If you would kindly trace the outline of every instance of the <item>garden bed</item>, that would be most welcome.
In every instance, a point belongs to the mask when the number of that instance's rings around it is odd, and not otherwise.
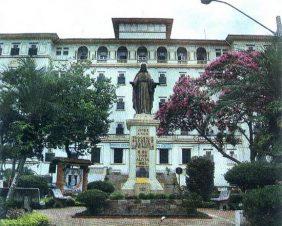
[[[196,211],[187,211],[187,209],[182,206],[182,200],[167,200],[163,199],[155,200],[136,200],[107,200],[105,208],[97,213],[94,214],[87,211],[87,210],[81,213],[76,214],[74,217],[134,217],[160,217],[164,216],[169,217],[195,218],[201,218],[206,219],[211,217],[203,213]]]

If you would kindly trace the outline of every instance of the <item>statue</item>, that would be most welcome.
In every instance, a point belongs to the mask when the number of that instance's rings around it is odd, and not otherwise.
[[[146,114],[151,114],[152,106],[153,108],[154,93],[156,86],[160,83],[155,83],[148,72],[146,66],[146,64],[142,64],[140,69],[136,76],[135,77],[134,81],[129,83],[133,86],[133,107],[135,110],[137,114],[145,113]]]

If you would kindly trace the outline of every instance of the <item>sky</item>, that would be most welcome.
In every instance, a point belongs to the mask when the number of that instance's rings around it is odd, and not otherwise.
[[[60,38],[114,38],[111,18],[116,17],[133,17],[174,18],[171,38],[190,39],[225,39],[228,34],[272,34],[246,17],[228,6],[217,2],[213,2],[208,5],[201,4],[200,0],[96,0],[0,0],[0,33],[20,33],[53,32],[58,34]],[[276,15],[282,16],[282,7],[281,0],[225,0],[240,9],[271,29],[276,31]]]

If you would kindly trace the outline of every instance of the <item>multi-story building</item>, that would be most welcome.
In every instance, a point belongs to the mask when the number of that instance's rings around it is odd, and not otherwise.
[[[135,112],[132,105],[132,88],[130,84],[140,68],[140,63],[145,62],[154,81],[161,83],[156,87],[153,108],[153,112],[157,111],[162,104],[167,100],[172,92],[175,83],[181,75],[186,74],[197,78],[204,70],[205,65],[230,50],[263,50],[270,42],[272,36],[258,35],[228,35],[225,40],[195,39],[170,39],[174,19],[152,18],[112,18],[115,38],[105,39],[98,38],[88,39],[83,38],[75,39],[70,38],[60,39],[56,33],[0,34],[0,65],[12,67],[17,65],[17,59],[24,57],[31,56],[35,59],[38,65],[42,67],[47,66],[52,60],[52,64],[61,64],[86,59],[91,60],[97,78],[104,76],[111,79],[112,83],[116,85],[117,102],[113,107],[111,116],[112,122],[107,136],[102,137],[102,142],[97,145],[97,149],[90,155],[82,157],[93,161],[89,174],[89,181],[103,178],[107,168],[122,174],[128,174],[129,164],[129,136],[125,120],[133,118]],[[234,164],[229,160],[225,158],[194,132],[179,131],[171,136],[162,136],[157,138],[157,153],[156,170],[160,173],[174,172],[177,167],[185,168],[186,163],[194,156],[208,155],[215,163],[215,185],[226,185],[223,175]],[[39,174],[45,175],[49,173],[49,162],[47,157],[51,152],[58,156],[67,156],[63,150],[46,150],[46,157],[43,162],[30,161],[30,166]],[[248,161],[250,153],[247,145],[242,137],[242,142],[235,147],[226,145],[226,152],[241,161]],[[185,173],[181,177],[181,184],[185,183]]]

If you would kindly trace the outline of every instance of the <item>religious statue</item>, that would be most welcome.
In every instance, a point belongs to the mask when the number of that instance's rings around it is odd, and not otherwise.
[[[137,114],[145,113],[146,114],[151,114],[152,106],[153,108],[154,93],[156,86],[160,83],[155,83],[148,72],[146,66],[146,64],[142,64],[140,69],[136,76],[135,77],[134,81],[129,83],[133,86],[133,107],[135,110]]]

